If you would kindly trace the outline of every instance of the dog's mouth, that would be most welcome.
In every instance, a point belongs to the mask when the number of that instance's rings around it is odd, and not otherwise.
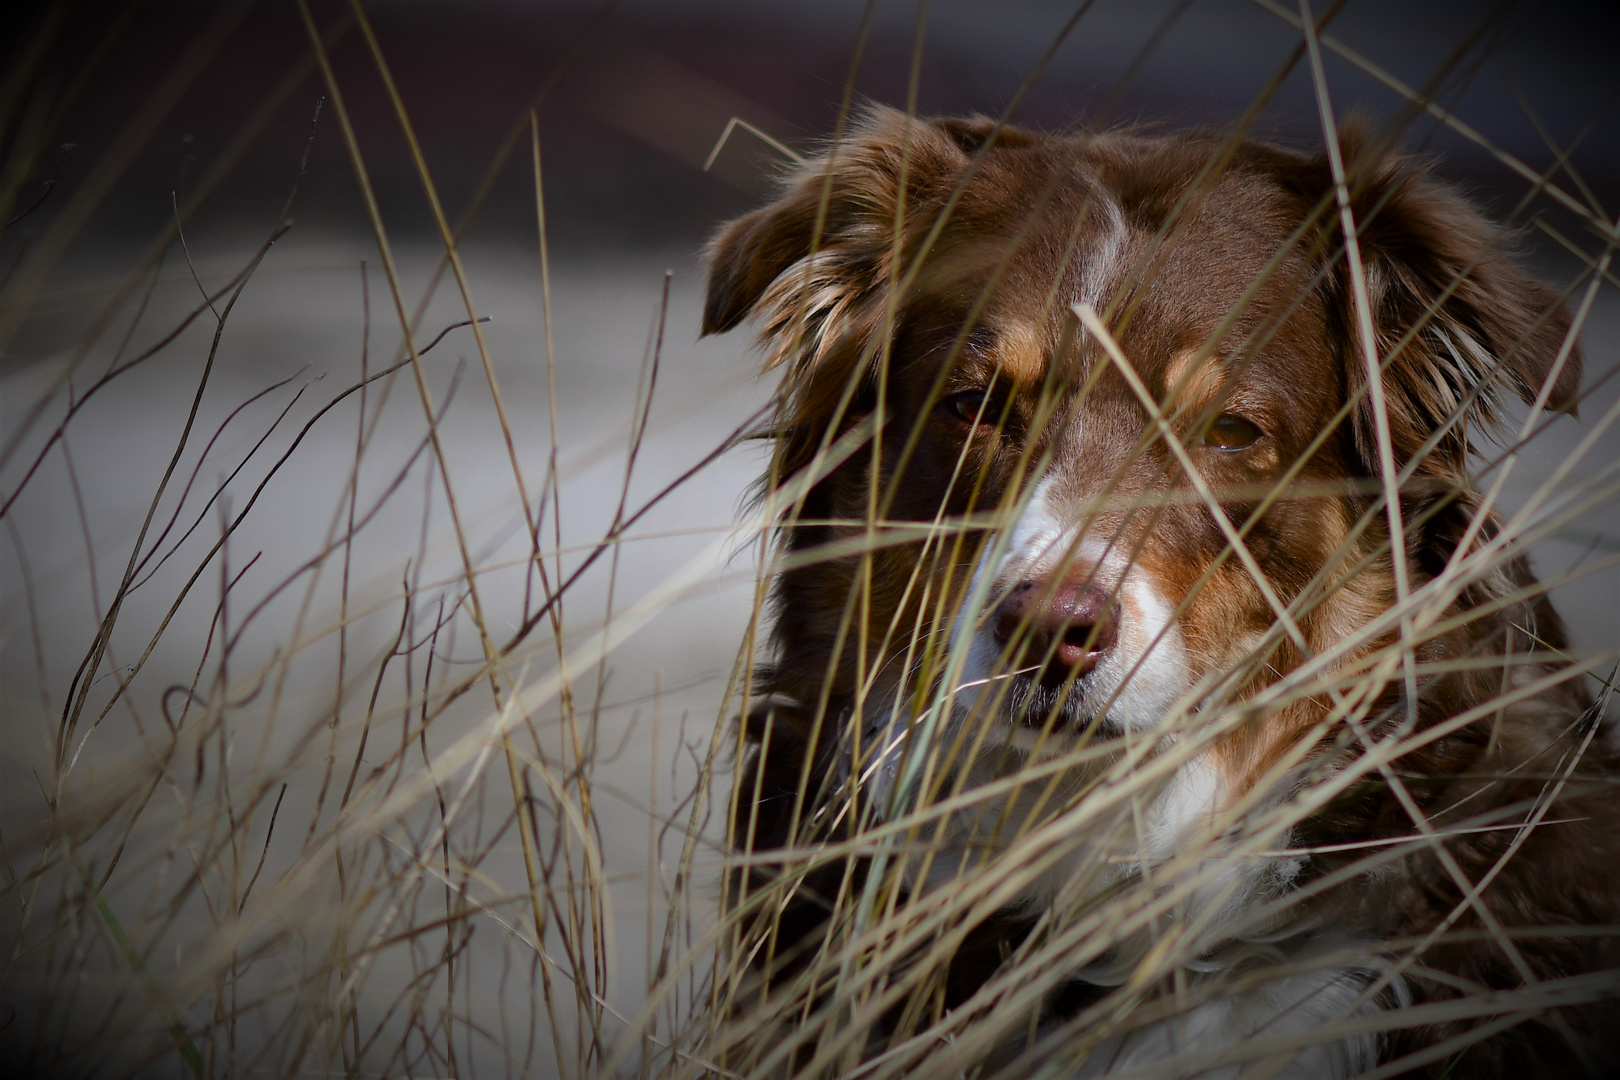
[[[1094,674],[1107,655],[1110,642],[1102,641],[1092,628],[1070,627],[1058,641],[1015,643],[1010,655],[1003,647],[1006,665],[1000,674],[985,681],[996,710],[1016,726],[1040,728],[1050,725],[1057,729],[1078,730],[1087,726],[1094,718],[1099,678]]]
[[[1096,719],[1094,681],[1076,667],[1058,672],[1055,664],[1050,663],[1038,668],[1014,669],[992,683],[1000,700],[996,711],[1015,727],[1024,728],[1081,731]]]

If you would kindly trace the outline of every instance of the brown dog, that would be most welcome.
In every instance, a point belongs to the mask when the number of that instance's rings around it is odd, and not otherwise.
[[[1615,752],[1515,534],[1470,477],[1473,432],[1500,426],[1507,394],[1541,411],[1574,408],[1581,360],[1561,298],[1514,267],[1490,224],[1462,198],[1363,134],[1342,137],[1343,187],[1327,157],[1213,135],[1048,137],[975,119],[924,122],[876,109],[830,151],[795,170],[778,202],[728,225],[712,246],[705,332],[757,319],[771,362],[787,369],[765,498],[785,497],[772,652],[749,723],[734,830],[752,868],[729,898],[755,978],[782,1019],[758,1067],[836,1071],[853,1054],[873,1076],[1004,1068],[1008,1074],[1347,1077],[1397,1060],[1415,1076],[1565,1076],[1614,1068],[1620,878]]]

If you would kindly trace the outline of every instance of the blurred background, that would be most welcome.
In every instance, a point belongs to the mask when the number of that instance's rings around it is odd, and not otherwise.
[[[568,596],[570,644],[631,613],[642,630],[571,683],[589,722],[616,953],[598,991],[623,1016],[640,1008],[653,958],[684,828],[703,835],[686,939],[697,942],[713,895],[719,821],[684,802],[716,725],[758,594],[751,535],[733,531],[764,458],[757,442],[714,452],[769,401],[745,334],[699,341],[703,245],[722,222],[767,200],[786,156],[742,128],[717,145],[732,117],[803,153],[831,133],[848,98],[941,114],[980,112],[1053,132],[1121,124],[1227,126],[1259,102],[1257,134],[1313,147],[1321,134],[1307,68],[1284,66],[1300,41],[1291,5],[1219,0],[935,2],[382,0],[365,8],[445,215],[460,237],[468,297],[444,271],[439,228],[394,102],[347,5],[311,3],[386,232],[399,297],[422,347],[475,310],[485,344],[452,328],[425,362],[447,465],[430,468],[422,406],[406,374],[370,385],[365,436],[356,394],[323,411],[343,390],[401,356],[401,320],[344,129],[295,3],[13,4],[0,19],[0,191],[12,193],[0,242],[0,486],[8,534],[0,546],[0,797],[8,862],[0,947],[11,958],[0,987],[17,1016],[6,1051],[33,1063],[184,1073],[161,1024],[152,1036],[118,971],[52,948],[52,909],[36,888],[66,792],[108,787],[148,766],[179,687],[215,678],[257,702],[221,740],[222,775],[241,776],[242,836],[282,911],[325,894],[294,873],[333,803],[326,747],[404,769],[340,725],[368,712],[369,678],[404,633],[414,643],[443,628],[427,683],[480,659],[457,574],[477,565],[490,625],[513,633],[533,611],[523,502],[552,515],[558,573],[573,572],[626,513],[656,500]],[[1620,9],[1611,3],[1352,0],[1333,7],[1326,67],[1336,113],[1400,121],[1412,87],[1463,123],[1406,114],[1406,145],[1521,231],[1524,255],[1547,279],[1568,284],[1605,249],[1579,213],[1532,189],[1544,173],[1585,213],[1612,222],[1620,199]],[[1600,483],[1620,447],[1603,423],[1616,401],[1620,314],[1609,277],[1587,316],[1584,421],[1559,421],[1527,447],[1506,488],[1516,506],[1591,436],[1565,481],[1600,484],[1534,550],[1583,651],[1620,646],[1620,513]],[[187,942],[204,941],[214,902],[163,891],[176,847],[155,841],[105,888],[151,967],[182,984]],[[538,1006],[508,997],[501,963],[518,932],[505,923],[471,936],[467,1000],[446,1012],[487,1021],[462,1058],[511,1072],[550,1073],[551,1052],[513,1049]],[[298,963],[266,949],[240,1031],[207,1046],[209,1071],[284,1068]],[[515,839],[470,838],[491,906],[522,876]],[[422,763],[488,720],[488,695],[423,734]],[[382,959],[363,1007],[383,1020],[418,958]],[[222,321],[229,291],[279,221],[308,146],[291,220]],[[230,671],[213,654],[224,573],[239,576]],[[558,647],[540,635],[512,661],[537,676],[557,671]],[[348,511],[351,482],[364,522],[340,567],[330,539]],[[213,990],[173,990],[181,1026],[203,1024]],[[549,276],[542,277],[532,134],[543,170]],[[74,1045],[103,1013],[130,1042]],[[178,796],[153,828],[174,830],[193,804]],[[379,700],[409,715],[412,698],[391,683]],[[80,888],[70,878],[44,889],[69,907]],[[223,520],[251,507],[215,560]],[[509,443],[483,365],[501,385]],[[682,587],[637,613],[682,571]],[[110,876],[114,855],[85,856]]]
[[[857,99],[904,106],[914,69],[919,113],[1000,113],[1016,102],[1015,120],[1046,129],[1142,122],[1171,127],[1232,122],[1265,90],[1299,40],[1296,29],[1251,0],[1141,0],[876,3],[858,55],[867,6],[857,0],[695,0],[605,3],[391,0],[367,8],[448,210],[464,211],[511,126],[538,104],[558,251],[695,249],[720,221],[757,203],[780,162],[754,140],[737,138],[706,174],[701,168],[729,117],[737,115],[801,150],[831,133],[849,82]],[[64,111],[55,136],[78,147],[62,165],[62,183],[74,185],[137,123],[143,137],[82,235],[86,244],[147,240],[170,217],[170,191],[185,189],[252,122],[257,135],[193,229],[253,229],[284,194],[321,87],[293,4],[90,3],[10,10],[9,71],[19,72],[39,18],[54,20],[44,56],[27,55]],[[1551,138],[1598,193],[1611,190],[1620,165],[1613,44],[1620,17],[1612,4],[1571,0],[1497,4],[1476,0],[1354,0],[1334,7],[1330,34],[1412,88],[1425,88],[1494,145],[1537,167],[1551,161]],[[331,50],[386,220],[398,234],[427,234],[431,225],[404,139],[359,33],[343,32]],[[316,142],[299,214],[301,229],[344,235],[367,230],[342,140],[334,128]],[[1412,125],[1410,146],[1441,157],[1443,170],[1492,200],[1523,194],[1486,149],[1427,118]],[[503,168],[467,235],[498,243],[533,227],[532,189],[524,168]],[[1257,131],[1314,145],[1319,127],[1307,69],[1299,64],[1276,89]],[[1332,54],[1326,59],[1336,108],[1390,120],[1405,100],[1366,72]],[[315,18],[335,34],[345,22],[344,4],[315,2]],[[165,100],[143,113],[155,91]]]

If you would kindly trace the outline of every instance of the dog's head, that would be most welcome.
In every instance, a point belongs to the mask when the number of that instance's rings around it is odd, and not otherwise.
[[[1419,166],[1358,133],[1341,139],[1343,189],[1327,157],[1214,135],[1046,137],[977,119],[922,121],[877,109],[827,152],[794,171],[777,202],[730,224],[712,244],[705,332],[756,319],[771,363],[786,369],[768,494],[797,475],[810,486],[783,518],[793,565],[780,577],[772,689],[813,710],[921,715],[942,695],[1015,733],[1142,730],[1215,699],[1248,699],[1306,664],[1354,665],[1397,634],[1396,594],[1432,597],[1432,623],[1512,591],[1502,571],[1465,560],[1496,528],[1469,481],[1470,433],[1499,424],[1509,395],[1554,411],[1574,407],[1581,365],[1561,298],[1510,262],[1499,230]],[[1328,705],[1309,693],[1230,735],[1229,750],[1254,767],[1296,741]],[[1453,627],[1424,646],[1453,648],[1472,631]],[[1400,492],[1395,516],[1382,500],[1392,485]]]

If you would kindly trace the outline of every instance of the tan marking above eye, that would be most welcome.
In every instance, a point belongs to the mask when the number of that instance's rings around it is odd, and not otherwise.
[[[1251,447],[1265,435],[1264,431],[1250,420],[1232,413],[1222,413],[1211,422],[1204,435],[1204,444],[1228,451],[1242,450]]]
[[[1008,320],[997,327],[993,356],[997,365],[1015,380],[1021,382],[1038,382],[1045,373],[1046,357],[1040,336],[1033,325],[1020,320]]]
[[[1226,380],[1222,365],[1200,348],[1181,350],[1170,359],[1164,374],[1164,386],[1168,395],[1167,406],[1171,409],[1185,409],[1196,412],[1205,404],[1217,398]]]

